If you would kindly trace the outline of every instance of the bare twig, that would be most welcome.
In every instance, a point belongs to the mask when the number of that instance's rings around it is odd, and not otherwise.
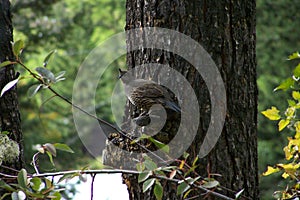
[[[133,170],[110,169],[109,169],[103,169],[99,170],[80,170],[62,171],[58,172],[46,173],[36,174],[29,176],[29,178],[38,177],[49,177],[65,175],[70,174],[91,174],[93,178],[94,177],[98,174],[114,174],[118,173],[127,174],[133,174],[137,175],[141,173],[141,172]],[[217,197],[219,197],[226,200],[233,200],[235,199],[226,196],[217,192],[213,191],[196,184],[190,184],[190,186],[211,194]],[[154,178],[158,178],[156,179],[164,180],[178,184],[178,182],[183,181],[180,179],[172,179],[165,176],[153,175],[151,176]],[[0,176],[11,178],[17,178],[17,176],[9,175],[1,173],[0,172]],[[92,187],[93,187],[93,182],[92,183]],[[93,189],[93,188],[92,189],[91,187],[91,192]]]
[[[134,141],[134,139],[133,139],[127,135],[127,133],[119,129],[113,125],[106,121],[88,112],[77,105],[73,104],[69,99],[60,94],[49,85],[47,85],[49,90],[56,96],[58,97],[73,107],[77,109],[85,114],[90,117],[97,120],[97,121],[110,127],[118,133],[130,141]],[[46,83],[35,73],[24,64],[21,60],[20,60],[15,61],[19,64],[26,70],[36,79],[41,83],[44,84]],[[138,143],[136,143],[139,147],[147,152],[159,160],[164,163],[168,163],[164,159],[150,150],[144,146]]]
[[[199,185],[192,183],[187,183],[192,187],[197,188],[203,191],[211,194],[217,197],[219,197],[226,200],[233,200],[235,199],[226,196],[217,192],[215,192]],[[183,180],[180,179],[174,179],[173,177],[173,179],[163,176],[154,176],[154,177],[162,180],[166,180],[172,182],[177,183]],[[182,179],[184,180],[186,179]]]
[[[96,175],[95,173],[90,175],[92,176],[91,188],[91,200],[93,200],[93,195],[94,187],[94,183]]]
[[[32,160],[32,164],[36,173],[36,174],[40,174],[38,168],[38,167],[36,163],[36,162],[38,158],[36,157],[41,153],[39,152],[38,152],[34,154]]]
[[[13,168],[3,165],[1,165],[1,168],[7,169],[13,171],[13,172],[17,172],[18,173],[20,171]]]
[[[99,170],[75,170],[63,171],[57,172],[43,173],[28,175],[29,178],[38,177],[44,177],[59,176],[71,174],[109,174],[123,173],[124,174],[139,174],[140,172],[134,170],[130,170],[112,169],[101,169]],[[0,174],[0,175],[4,177],[17,178],[17,177],[18,176],[1,173]],[[0,167],[2,167],[1,165]]]
[[[14,179],[18,177],[14,175],[12,175],[2,173],[0,173],[0,176],[8,178],[14,178]]]

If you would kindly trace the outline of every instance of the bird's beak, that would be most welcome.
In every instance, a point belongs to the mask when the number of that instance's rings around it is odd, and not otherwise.
[[[127,71],[124,71],[119,68],[119,74],[118,78],[121,79],[124,74],[126,74]]]

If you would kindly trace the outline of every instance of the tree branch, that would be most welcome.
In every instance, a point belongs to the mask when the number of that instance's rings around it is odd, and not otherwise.
[[[120,134],[127,139],[131,141],[134,141],[134,139],[133,139],[127,135],[127,133],[119,129],[113,125],[106,121],[94,115],[83,109],[77,105],[73,104],[69,99],[60,94],[49,85],[47,85],[49,90],[55,95],[67,103],[71,106],[77,109],[85,114],[90,117],[97,120],[98,122],[106,125],[110,127],[118,133]],[[23,68],[27,71],[36,79],[42,84],[45,84],[45,82],[35,73],[30,69],[20,60],[16,60],[16,63],[20,64]],[[164,160],[164,159],[147,148],[145,146],[138,143],[136,143],[139,147],[147,152],[159,160],[166,164],[168,162]]]
[[[60,176],[70,174],[90,174],[94,181],[94,177],[98,174],[114,174],[118,173],[127,174],[132,174],[139,175],[141,172],[133,170],[112,169],[102,169],[100,170],[77,170],[63,171],[57,172],[45,173],[29,175],[28,178],[40,177],[47,177]],[[213,191],[199,185],[192,183],[194,184],[190,184],[190,186],[201,190],[207,193],[209,193],[217,197],[219,197],[226,200],[233,200],[235,199],[226,196],[217,192]],[[150,176],[161,180],[164,180],[178,184],[178,182],[183,181],[179,179],[169,178],[165,176],[155,175]],[[17,176],[0,173],[0,176],[11,178],[17,178]]]

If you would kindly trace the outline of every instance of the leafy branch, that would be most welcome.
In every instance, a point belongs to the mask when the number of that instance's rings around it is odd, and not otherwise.
[[[189,194],[193,191],[200,190],[199,195],[212,195],[227,200],[233,199],[222,194],[217,190],[226,190],[234,193],[235,199],[241,197],[249,199],[242,195],[243,190],[235,192],[220,186],[219,182],[211,176],[214,176],[209,173],[209,177],[203,178],[196,173],[197,163],[198,158],[195,159],[191,166],[187,165],[186,160],[178,160],[179,166],[158,167],[156,163],[148,156],[143,156],[143,161],[137,164],[137,171],[133,170],[108,169],[94,170],[89,170],[85,169],[47,173],[41,173],[38,166],[37,161],[40,154],[44,154],[48,155],[50,162],[54,165],[53,159],[56,155],[56,149],[62,150],[72,153],[73,151],[66,145],[58,143],[54,144],[47,143],[37,147],[38,152],[33,155],[32,162],[35,174],[28,174],[25,169],[20,170],[17,176],[0,173],[0,176],[17,180],[17,184],[6,184],[3,179],[0,179],[0,188],[5,188],[8,192],[0,200],[9,195],[14,199],[24,199],[28,197],[35,199],[47,198],[61,200],[61,195],[55,184],[47,177],[61,176],[58,183],[66,179],[70,179],[78,176],[81,180],[85,180],[84,175],[88,174],[92,175],[93,181],[90,189],[93,190],[93,186],[95,175],[104,173],[109,174],[113,173],[132,174],[138,175],[138,179],[139,183],[143,184],[143,193],[152,188],[155,196],[157,200],[161,200],[163,196],[163,187],[161,181],[165,180],[176,184],[177,188],[177,194],[187,199]],[[65,70],[55,75],[47,68],[50,58],[56,51],[52,51],[44,58],[43,67],[38,67],[32,70],[22,62],[20,55],[24,47],[24,42],[20,40],[12,44],[15,61],[5,61],[0,63],[0,67],[4,67],[10,65],[18,64],[28,72],[32,77],[38,81],[38,84],[34,85],[29,89],[30,97],[32,97],[41,89],[48,89],[55,95],[72,107],[77,109],[83,113],[99,122],[108,126],[134,144],[138,145],[141,149],[150,154],[163,163],[168,163],[163,158],[153,152],[143,145],[139,143],[140,140],[147,139],[153,143],[167,154],[170,148],[166,145],[144,134],[141,138],[136,139],[132,139],[128,134],[106,121],[94,115],[74,104],[68,99],[53,89],[52,85],[64,80]],[[18,77],[6,84],[0,93],[0,97],[16,85],[23,77]],[[91,198],[93,200],[93,192]]]
[[[94,115],[83,109],[79,106],[75,104],[70,100],[57,92],[56,90],[52,88],[52,85],[58,82],[65,80],[64,75],[65,71],[60,72],[55,76],[50,70],[46,68],[48,64],[51,57],[56,51],[51,51],[44,59],[43,63],[43,67],[37,67],[35,70],[36,72],[33,71],[22,62],[20,55],[24,48],[24,42],[21,40],[19,40],[12,44],[13,52],[15,56],[15,61],[5,61],[0,63],[0,67],[4,67],[9,65],[18,64],[24,68],[34,79],[38,80],[39,84],[37,84],[29,88],[30,95],[28,96],[33,97],[41,88],[50,90],[52,93],[74,108],[80,111],[90,117],[97,120],[98,122],[108,126],[128,140],[134,142],[134,140],[125,132],[119,129],[112,124]],[[4,95],[8,91],[16,85],[22,78],[18,77],[5,85],[1,92],[0,97]],[[143,150],[147,152],[162,162],[167,163],[163,158],[153,152],[143,145],[139,143],[134,143],[137,145]]]
[[[154,183],[156,187],[160,184],[159,180],[165,180],[174,183],[178,185],[178,189],[177,194],[179,195],[186,188],[194,188],[199,189],[208,194],[211,194],[217,197],[227,200],[233,200],[233,198],[228,197],[218,192],[212,191],[210,185],[206,184],[199,185],[196,181],[190,181],[192,180],[189,176],[183,180],[157,174],[159,169],[162,173],[164,171],[169,171],[173,166],[169,167],[158,169],[156,169],[156,173],[149,174],[149,179],[144,179],[140,178],[144,176],[146,172],[142,172],[133,170],[111,169],[89,170],[75,170],[46,173],[37,174],[29,175],[25,169],[20,170],[17,176],[9,175],[0,173],[1,177],[5,177],[17,179],[18,183],[15,188],[5,183],[4,181],[0,180],[0,187],[7,189],[14,194],[18,194],[21,190],[27,196],[32,197],[36,197],[43,198],[47,195],[51,194],[50,190],[43,194],[43,192],[37,193],[32,192],[32,190],[38,191],[38,187],[40,189],[42,181],[49,180],[46,178],[51,177],[60,176],[62,177],[58,180],[58,184],[64,180],[69,179],[87,174],[94,176],[97,174],[114,174],[118,173],[127,174],[132,174],[139,175],[139,178],[141,182],[145,181],[143,185],[144,192],[151,188]],[[156,197],[162,196],[163,189],[161,188],[160,192],[156,192]],[[54,190],[54,185],[48,182],[49,186],[51,186]],[[58,193],[54,193],[56,194],[54,196],[58,197]],[[49,198],[52,198],[50,196],[46,196]],[[156,199],[161,199],[160,197]]]
[[[273,195],[276,199],[293,199],[300,196],[300,130],[300,122],[298,113],[300,108],[300,92],[297,88],[300,82],[300,62],[294,69],[292,76],[285,80],[278,86],[273,91],[285,91],[283,92],[291,91],[290,96],[292,97],[287,100],[288,107],[284,110],[279,110],[277,107],[273,106],[271,108],[261,112],[264,116],[273,121],[278,121],[278,131],[288,130],[293,133],[293,137],[287,137],[288,143],[283,149],[287,163],[279,163],[272,166],[268,166],[266,171],[262,175],[267,176],[278,172],[282,172],[282,177],[286,180],[288,180],[286,189],[281,191],[275,191]],[[289,56],[287,60],[293,60],[300,59],[300,54],[297,52]]]

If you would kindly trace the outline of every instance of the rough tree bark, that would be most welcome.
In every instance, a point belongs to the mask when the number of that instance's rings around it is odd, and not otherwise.
[[[203,166],[199,173],[204,176],[207,172],[222,174],[218,179],[222,185],[234,191],[244,190],[244,195],[250,199],[258,199],[257,142],[256,130],[257,122],[257,97],[256,74],[255,37],[255,0],[245,1],[241,0],[233,1],[229,0],[219,1],[193,0],[176,1],[170,0],[127,0],[126,8],[127,10],[126,29],[146,27],[161,27],[176,30],[189,36],[200,43],[211,56],[218,67],[225,84],[227,95],[227,107],[226,120],[222,134],[216,146],[210,154],[200,161]],[[130,68],[145,63],[158,63],[167,64],[183,74],[192,85],[200,103],[200,125],[195,142],[188,151],[193,157],[199,150],[199,146],[206,132],[210,117],[210,104],[208,92],[204,83],[198,73],[186,62],[178,57],[167,52],[157,51],[150,49],[142,49],[138,51],[130,52],[127,57],[127,63]],[[155,199],[154,195],[150,193],[140,194],[142,190],[140,184],[138,184],[135,176],[126,177],[125,182],[127,182],[130,199]],[[174,188],[166,186],[163,199],[181,199],[175,195]],[[232,192],[224,190],[224,194],[234,198]]]
[[[19,159],[12,163],[2,163],[2,165],[9,167],[13,169],[17,170],[21,169],[24,165],[23,156],[23,139],[21,129],[20,117],[18,105],[17,94],[16,88],[13,88],[5,93],[0,99],[0,130],[10,132],[9,137],[18,143],[20,148],[20,154]],[[12,48],[11,43],[13,40],[13,30],[11,18],[12,16],[10,10],[10,0],[2,0],[0,3],[0,58],[0,62],[7,60],[13,60],[14,56],[12,52]],[[0,88],[2,89],[7,83],[16,78],[16,74],[13,66],[9,66],[0,68]],[[0,172],[15,175],[16,172],[4,168],[0,166]],[[0,191],[0,196],[2,196],[2,191]]]
[[[181,32],[199,42],[210,55],[216,64],[225,84],[227,96],[227,104],[226,119],[221,136],[213,150],[205,157],[199,160],[198,173],[205,178],[214,172],[223,176],[215,178],[226,188],[220,192],[229,197],[234,198],[234,193],[244,188],[243,194],[245,199],[259,199],[257,159],[257,100],[255,38],[255,0],[246,1],[240,0],[233,1],[227,0],[222,1],[188,0],[177,1],[171,0],[127,0],[126,7],[127,11],[126,30],[137,29],[143,34],[143,27],[159,27],[171,29]],[[188,80],[197,96],[200,114],[198,131],[194,141],[190,146],[188,150],[191,162],[197,155],[211,119],[211,109],[209,92],[202,78],[192,65],[179,56],[167,51],[145,48],[141,45],[142,49],[131,51],[132,40],[129,35],[127,39],[127,47],[129,51],[127,55],[127,62],[129,69],[145,64],[154,63],[165,64],[179,72]],[[107,147],[106,151],[105,164],[123,168],[130,168],[130,156],[126,155],[111,143],[130,151],[135,149],[129,149],[125,139],[116,134],[110,138],[111,142]],[[141,184],[138,184],[136,176],[123,175],[123,180],[127,184],[130,200],[154,199],[153,190],[143,193]],[[172,115],[173,119],[167,118],[166,125],[163,130],[167,132],[167,143],[176,133],[180,115]],[[176,196],[176,186],[163,182],[164,194],[163,199],[181,199],[182,197]],[[137,67],[137,74],[144,78],[153,69]],[[126,112],[128,118],[138,116],[137,110],[130,105]],[[208,194],[204,195],[197,191],[190,196],[207,197],[212,200],[218,198]],[[178,99],[184,102],[188,96],[182,96]],[[169,80],[174,77],[164,77]],[[162,40],[157,35],[157,40]]]

